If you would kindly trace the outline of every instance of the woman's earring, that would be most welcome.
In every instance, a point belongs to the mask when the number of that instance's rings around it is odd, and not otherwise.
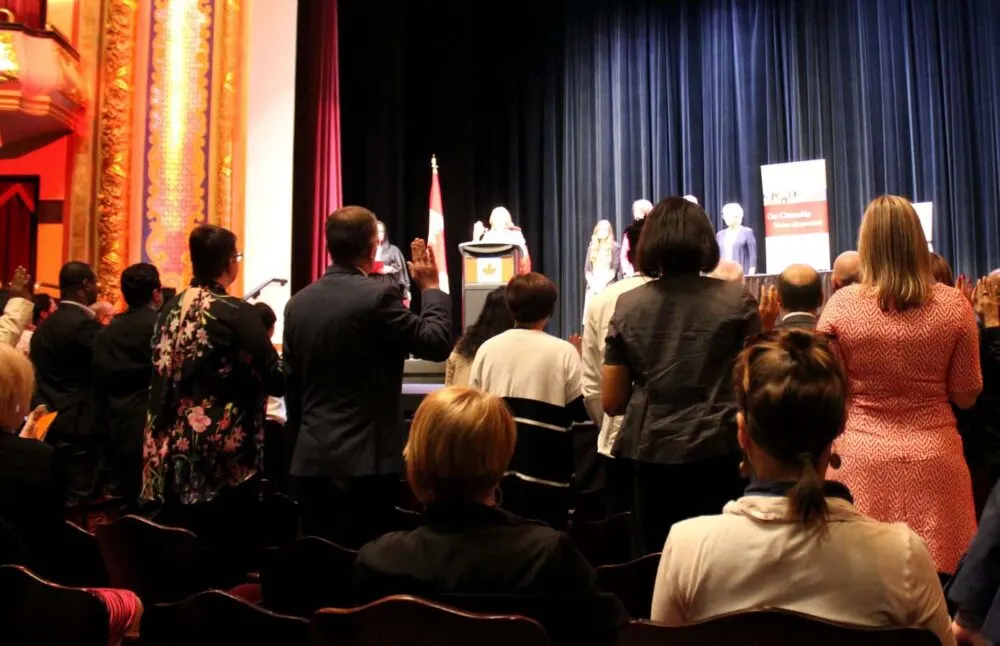
[[[829,462],[830,467],[836,470],[840,468],[842,463],[841,457],[836,453],[832,453],[830,457]]]
[[[739,465],[739,470],[740,476],[744,479],[749,479],[753,474],[752,466],[748,455],[745,451],[742,453],[742,457],[741,461]]]

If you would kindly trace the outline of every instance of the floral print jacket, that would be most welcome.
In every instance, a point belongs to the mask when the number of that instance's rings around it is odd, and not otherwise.
[[[221,285],[193,285],[173,299],[166,307],[153,333],[153,377],[144,440],[143,499],[186,504],[208,502],[226,488],[236,486],[256,474],[261,469],[263,449],[263,426],[267,395],[283,395],[284,384],[278,354],[268,338],[261,318],[249,303],[226,294]],[[186,299],[191,301],[186,311],[183,307]]]

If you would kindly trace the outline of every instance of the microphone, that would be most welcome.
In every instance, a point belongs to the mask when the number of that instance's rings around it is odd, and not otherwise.
[[[277,284],[282,287],[288,284],[288,279],[275,277],[267,280],[245,295],[244,300],[249,301],[257,299],[265,288],[272,284]]]

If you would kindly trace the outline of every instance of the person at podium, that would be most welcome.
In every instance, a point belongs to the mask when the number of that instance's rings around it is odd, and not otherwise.
[[[744,275],[752,275],[756,273],[757,255],[756,239],[751,228],[742,225],[744,212],[740,204],[734,202],[723,205],[722,216],[727,228],[718,232],[716,237],[721,253],[721,260],[736,262],[742,266]]]
[[[493,209],[489,218],[489,226],[488,230],[482,222],[477,221],[474,226],[473,241],[479,242],[517,245],[521,251],[521,259],[517,274],[523,274],[531,272],[531,261],[526,242],[521,229],[514,224],[509,210],[501,205]]]

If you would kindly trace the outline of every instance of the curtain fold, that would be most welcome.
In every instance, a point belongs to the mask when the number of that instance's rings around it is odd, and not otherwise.
[[[0,279],[6,281],[12,277],[17,267],[23,266],[34,276],[35,267],[37,224],[35,219],[37,183],[14,181],[0,179],[0,238],[3,242],[0,246]]]
[[[337,0],[299,0],[296,64],[296,108],[292,234],[293,238],[292,289],[296,291],[321,275],[328,265],[325,243],[324,227],[326,216],[342,204],[341,175],[338,25]]]
[[[832,255],[854,247],[864,207],[875,195],[887,192],[934,203],[934,244],[959,273],[982,274],[1000,266],[1000,43],[1000,2],[985,0],[571,0],[543,3],[516,0],[477,3],[476,30],[443,28],[469,19],[471,10],[462,4],[427,0],[342,2],[342,6],[343,44],[345,193],[387,218],[396,236],[421,234],[414,224],[427,192],[426,159],[438,153],[449,240],[457,244],[496,204],[507,204],[526,235],[535,266],[557,282],[561,297],[551,331],[565,335],[577,328],[583,303],[583,265],[591,228],[601,218],[612,220],[619,237],[634,199],[694,193],[719,226],[721,205],[740,201],[760,242],[757,267],[766,267],[760,165],[826,158]]]
[[[47,0],[0,0],[0,8],[4,8],[9,10],[14,13],[14,22],[20,23],[32,28],[43,29],[45,25]]]

